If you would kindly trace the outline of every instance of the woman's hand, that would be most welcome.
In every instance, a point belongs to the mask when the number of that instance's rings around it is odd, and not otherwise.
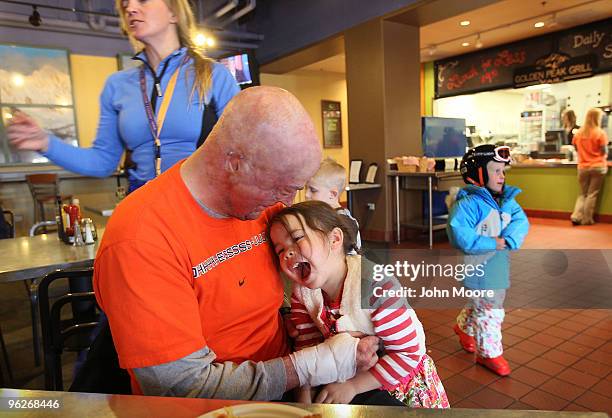
[[[32,117],[20,111],[15,111],[11,119],[7,128],[7,136],[11,144],[16,148],[20,150],[29,150],[41,152],[45,152],[48,150],[49,140],[49,136]]]

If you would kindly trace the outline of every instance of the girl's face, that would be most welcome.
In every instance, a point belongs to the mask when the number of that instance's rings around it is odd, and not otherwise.
[[[338,227],[328,234],[324,235],[308,227],[303,219],[299,220],[291,214],[284,219],[288,225],[288,231],[281,222],[274,223],[270,230],[270,236],[274,250],[278,257],[281,269],[293,282],[311,289],[323,288],[330,277],[330,267],[332,258],[342,253],[342,233]]]
[[[123,0],[122,5],[125,16],[128,23],[128,30],[138,41],[149,44],[159,38],[162,39],[165,34],[169,31],[176,31],[175,23],[178,21],[164,0]]]

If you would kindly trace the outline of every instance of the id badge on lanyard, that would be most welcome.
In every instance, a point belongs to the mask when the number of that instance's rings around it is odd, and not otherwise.
[[[163,95],[163,97],[156,119],[147,93],[145,71],[142,65],[140,69],[140,85],[145,109],[150,127],[154,140],[155,172],[156,177],[161,174],[161,143],[159,138],[164,122],[167,110],[173,94],[176,83],[181,68],[188,58],[187,54],[179,66],[172,75]],[[156,84],[157,94],[161,96],[161,88]]]

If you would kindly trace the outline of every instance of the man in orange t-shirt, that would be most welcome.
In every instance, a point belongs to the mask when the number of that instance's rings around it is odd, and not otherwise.
[[[376,339],[359,340],[345,335],[329,345],[313,347],[309,354],[289,353],[279,309],[283,299],[283,287],[265,236],[266,222],[282,205],[277,203],[291,204],[297,192],[318,168],[321,156],[320,146],[311,121],[295,97],[280,88],[259,87],[245,90],[232,100],[204,145],[193,154],[129,196],[120,204],[108,223],[94,266],[94,285],[98,302],[107,315],[121,366],[130,372],[133,392],[155,395],[240,399],[279,399],[285,391],[304,383],[324,384],[352,375],[358,366],[370,367],[375,361]],[[311,364],[325,364],[320,370],[312,370]]]

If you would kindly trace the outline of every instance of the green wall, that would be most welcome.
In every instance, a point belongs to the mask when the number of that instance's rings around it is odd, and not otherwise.
[[[524,191],[516,197],[518,202],[524,209],[533,209],[566,212],[572,212],[579,189],[577,178],[577,171],[575,167],[564,167],[522,168],[516,167],[510,169],[506,176],[507,184],[518,187]],[[601,195],[598,213],[612,215],[612,170],[608,170]]]

